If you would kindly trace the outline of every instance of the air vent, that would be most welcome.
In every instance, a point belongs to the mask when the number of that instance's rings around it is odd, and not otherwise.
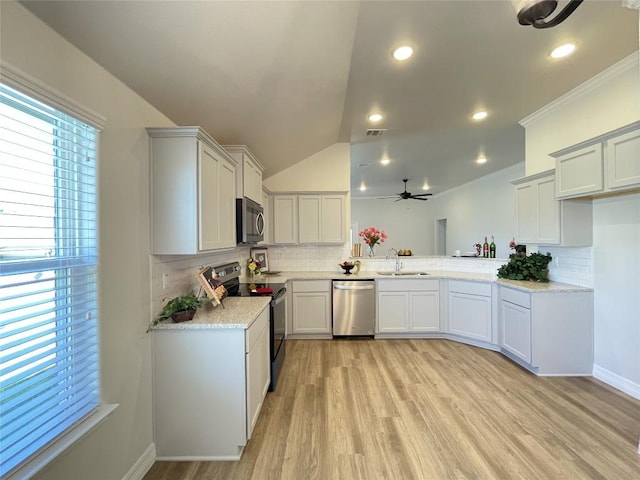
[[[383,135],[383,133],[387,130],[385,129],[367,129],[366,131],[366,135],[368,136],[377,137]]]
[[[367,168],[371,165],[368,163],[360,163],[359,165],[358,163],[358,168]]]

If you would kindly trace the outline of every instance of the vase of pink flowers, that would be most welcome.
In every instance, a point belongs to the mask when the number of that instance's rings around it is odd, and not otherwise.
[[[384,243],[383,242],[387,239],[387,235],[384,231],[380,230],[375,227],[371,226],[371,227],[366,228],[359,232],[359,236],[363,238],[364,241],[368,248],[368,254],[371,258],[375,256],[375,245]]]

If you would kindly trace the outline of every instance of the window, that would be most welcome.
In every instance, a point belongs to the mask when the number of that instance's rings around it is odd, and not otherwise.
[[[84,122],[0,83],[0,448],[1,452],[0,476],[7,475],[96,410],[100,404],[100,390],[97,318],[97,272],[96,151],[97,129]]]

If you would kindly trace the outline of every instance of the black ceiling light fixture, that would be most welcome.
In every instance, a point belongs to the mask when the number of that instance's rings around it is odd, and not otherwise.
[[[431,196],[431,193],[417,194],[412,194],[407,191],[407,186],[408,178],[403,179],[404,185],[404,191],[391,196],[383,197],[379,197],[379,199],[396,198],[395,202],[402,200],[412,199],[425,201],[429,199],[423,197]]]
[[[554,12],[558,4],[558,0],[511,0],[517,12],[517,16],[518,20],[521,25],[531,25],[535,28],[540,29],[554,27],[562,22],[581,4],[583,0],[570,0],[566,5],[554,18],[545,23],[545,19]]]

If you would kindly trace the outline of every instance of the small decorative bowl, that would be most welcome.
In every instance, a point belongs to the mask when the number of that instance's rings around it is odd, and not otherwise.
[[[351,274],[351,270],[356,266],[352,264],[339,264],[339,266],[343,269],[345,274]]]

